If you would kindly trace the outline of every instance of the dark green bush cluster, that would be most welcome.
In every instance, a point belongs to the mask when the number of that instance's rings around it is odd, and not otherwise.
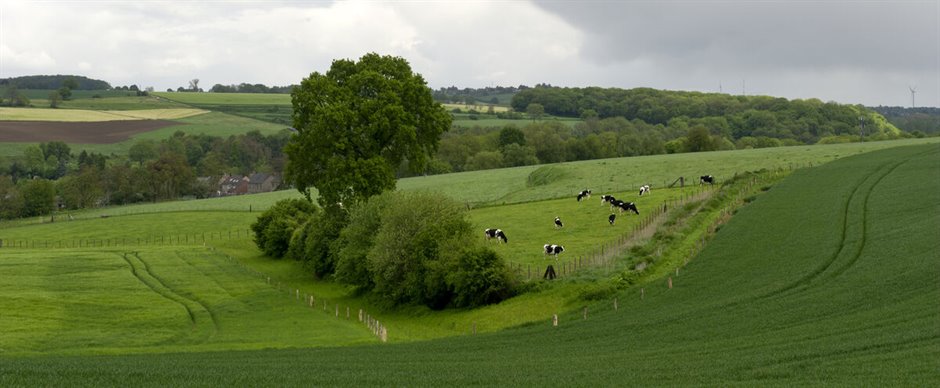
[[[391,305],[422,304],[437,309],[448,307],[474,307],[498,302],[513,295],[516,282],[511,271],[494,251],[481,245],[473,232],[464,207],[455,201],[437,194],[392,192],[376,196],[347,210],[337,206],[310,211],[296,207],[292,200],[280,202],[262,216],[255,225],[256,241],[265,252],[273,256],[278,253],[301,261],[318,277],[331,277],[337,281],[353,286],[361,292],[369,292]],[[294,228],[289,234],[281,228],[292,224]],[[296,217],[298,213],[307,213],[306,218]],[[292,207],[297,211],[291,213],[286,210]]]

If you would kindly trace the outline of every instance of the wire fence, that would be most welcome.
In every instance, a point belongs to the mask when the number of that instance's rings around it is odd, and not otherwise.
[[[253,234],[250,229],[232,229],[228,230],[195,233],[160,235],[151,235],[143,237],[84,238],[66,239],[58,239],[0,238],[0,248],[58,249],[63,248],[125,248],[163,246],[197,246],[219,241],[236,240],[251,238]]]

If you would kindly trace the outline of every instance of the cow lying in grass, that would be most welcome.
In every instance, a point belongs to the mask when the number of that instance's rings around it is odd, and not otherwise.
[[[610,225],[614,225],[616,217],[616,215],[612,213],[612,214],[609,215],[608,220]]]
[[[555,217],[554,222],[555,228],[562,228],[563,226],[563,224],[559,217]]]
[[[700,177],[700,185],[707,183],[711,185],[712,184],[714,183],[714,177],[710,175],[705,175]]]

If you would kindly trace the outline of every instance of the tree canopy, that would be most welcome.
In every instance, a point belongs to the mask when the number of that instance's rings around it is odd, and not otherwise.
[[[285,149],[289,159],[285,173],[285,179],[309,197],[311,187],[318,190],[320,203],[357,202],[395,187],[395,171],[405,161],[412,171],[422,171],[437,148],[440,135],[451,127],[451,117],[440,104],[434,101],[423,77],[413,72],[404,58],[369,53],[356,61],[345,59],[335,60],[327,74],[313,73],[292,91],[293,123],[297,131]]]

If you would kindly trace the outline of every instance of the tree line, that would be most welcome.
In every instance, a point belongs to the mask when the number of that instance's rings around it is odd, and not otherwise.
[[[30,89],[55,90],[64,86],[66,82],[74,82],[74,85],[70,85],[72,90],[107,90],[112,88],[108,82],[102,80],[92,79],[84,76],[76,75],[31,75],[32,76],[9,77],[11,78],[0,79],[0,86],[11,85],[15,85],[21,89]]]
[[[824,137],[846,135],[899,135],[899,130],[884,119],[880,114],[860,105],[847,105],[830,102],[825,103],[817,99],[797,100],[766,96],[735,96],[727,94],[659,90],[648,88],[627,89],[590,87],[580,88],[538,87],[521,91],[513,97],[512,106],[516,111],[523,111],[534,102],[544,107],[545,113],[564,117],[601,118],[622,117],[628,120],[640,120],[649,124],[669,125],[672,120],[707,120],[713,124],[706,129],[733,142],[748,136],[765,136],[781,140],[792,139],[802,144],[814,144]]]
[[[218,190],[217,179],[224,174],[246,175],[253,172],[279,173],[283,168],[285,157],[282,150],[290,135],[288,130],[277,134],[265,136],[256,131],[224,138],[202,135],[189,135],[179,132],[162,141],[142,140],[132,145],[127,155],[106,155],[84,151],[75,155],[67,144],[57,141],[44,143],[26,148],[21,156],[0,164],[0,218],[8,219],[49,214],[58,209],[77,209],[177,199],[181,197],[204,198],[212,195]]]

